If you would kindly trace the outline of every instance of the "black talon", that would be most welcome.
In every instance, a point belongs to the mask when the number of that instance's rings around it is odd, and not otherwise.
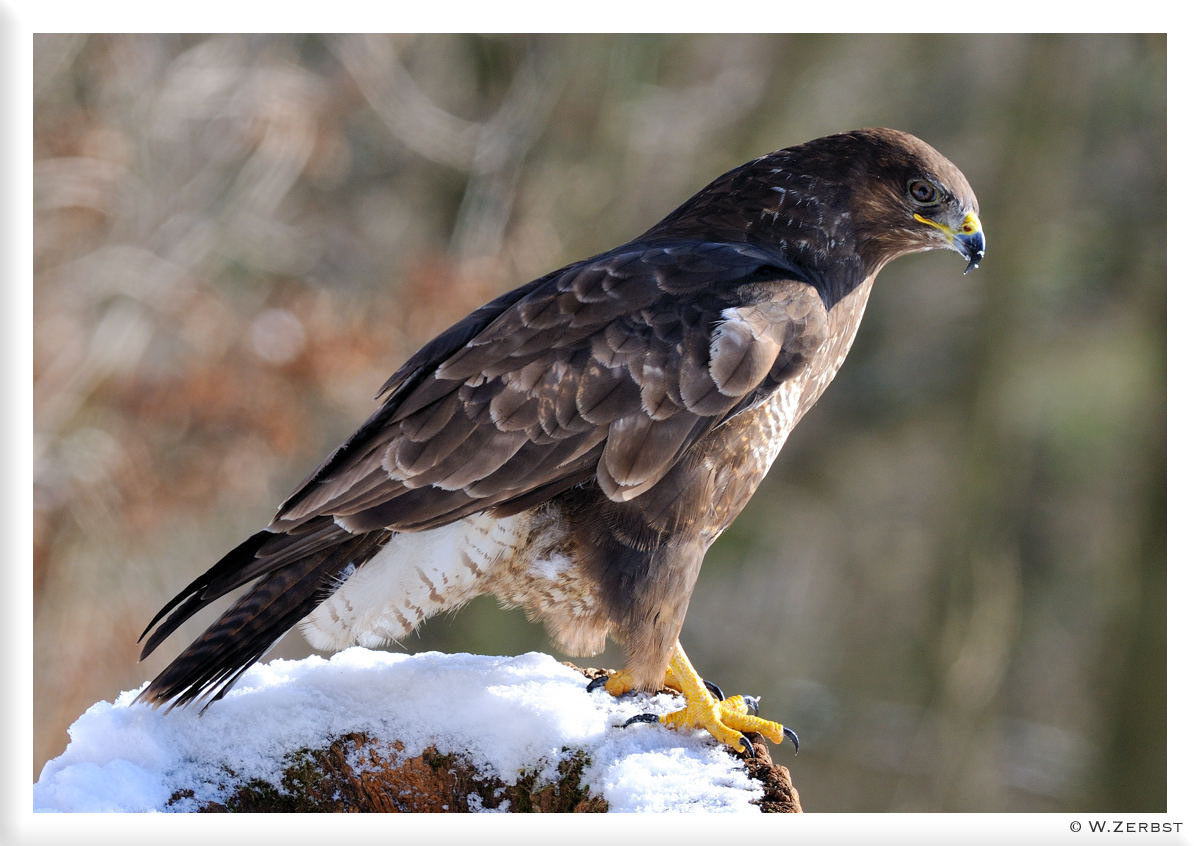
[[[656,723],[660,721],[658,715],[648,713],[644,713],[633,716],[622,724],[622,727],[628,727],[635,723]]]
[[[797,755],[799,751],[799,742],[798,737],[794,731],[785,726],[783,729],[784,736],[793,743]]]
[[[744,735],[740,738],[740,742],[746,753],[749,758],[756,759],[757,756],[752,744],[748,738]]]
[[[759,716],[760,710],[759,704],[761,697],[742,695],[742,697],[747,707],[748,712],[755,716]]]
[[[715,697],[717,701],[724,701],[725,697],[721,688],[716,684],[707,680],[702,680],[705,686],[711,694]]]
[[[590,693],[602,686],[609,680],[609,676],[605,675],[600,675],[589,682],[586,688],[586,692]]]

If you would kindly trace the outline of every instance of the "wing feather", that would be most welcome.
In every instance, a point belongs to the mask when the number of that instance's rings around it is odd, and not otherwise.
[[[628,413],[630,408],[640,407],[640,389],[625,367],[609,367],[592,358],[581,373],[574,401],[580,417],[592,425],[599,426],[607,425],[620,416]]]
[[[615,421],[609,428],[607,441],[603,453],[601,484],[609,498],[623,501],[632,497],[630,490],[641,489],[654,483],[673,466],[679,455],[697,430],[703,427],[705,419],[687,412],[681,412],[664,420],[654,420],[643,414],[632,414]]]
[[[440,429],[425,440],[411,440],[397,433],[382,460],[383,466],[389,476],[398,481],[414,479],[432,470],[447,460],[467,442],[480,429],[481,421],[472,419],[466,407],[459,401],[456,405],[452,416]]]

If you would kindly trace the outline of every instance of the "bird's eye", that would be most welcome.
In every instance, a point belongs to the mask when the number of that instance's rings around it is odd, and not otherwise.
[[[921,179],[916,179],[909,183],[909,192],[911,197],[920,205],[932,205],[939,201],[939,193],[935,187],[928,181]]]

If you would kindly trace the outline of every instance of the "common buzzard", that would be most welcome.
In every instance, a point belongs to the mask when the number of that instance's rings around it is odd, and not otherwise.
[[[380,408],[285,500],[272,521],[184,588],[149,623],[143,658],[193,614],[220,596],[250,583],[251,588],[148,685],[138,698],[155,704],[221,697],[245,670],[296,624],[317,649],[379,645],[408,635],[425,619],[488,592],[543,622],[564,653],[594,655],[611,635],[625,650],[628,668],[603,681],[610,694],[670,685],[683,693],[687,707],[662,719],[667,725],[703,727],[729,747],[750,749],[741,732],[758,731],[776,743],[793,734],[751,712],[753,699],[713,696],[677,642],[704,554],[748,502],[797,422],[821,395],[846,357],[879,269],[901,254],[939,248],[955,249],[975,268],[985,252],[976,199],[961,171],[929,145],[901,131],[869,129],[821,138],[763,156],[723,174],[634,241],[547,274],[482,306],[425,345],[384,384]]]

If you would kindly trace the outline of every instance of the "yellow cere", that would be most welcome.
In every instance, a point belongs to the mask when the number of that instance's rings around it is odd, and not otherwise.
[[[918,221],[935,228],[942,232],[949,238],[953,238],[957,235],[962,234],[969,235],[981,230],[981,225],[978,216],[973,212],[969,212],[965,217],[960,229],[956,232],[946,225],[918,214],[914,213],[913,217]]]

